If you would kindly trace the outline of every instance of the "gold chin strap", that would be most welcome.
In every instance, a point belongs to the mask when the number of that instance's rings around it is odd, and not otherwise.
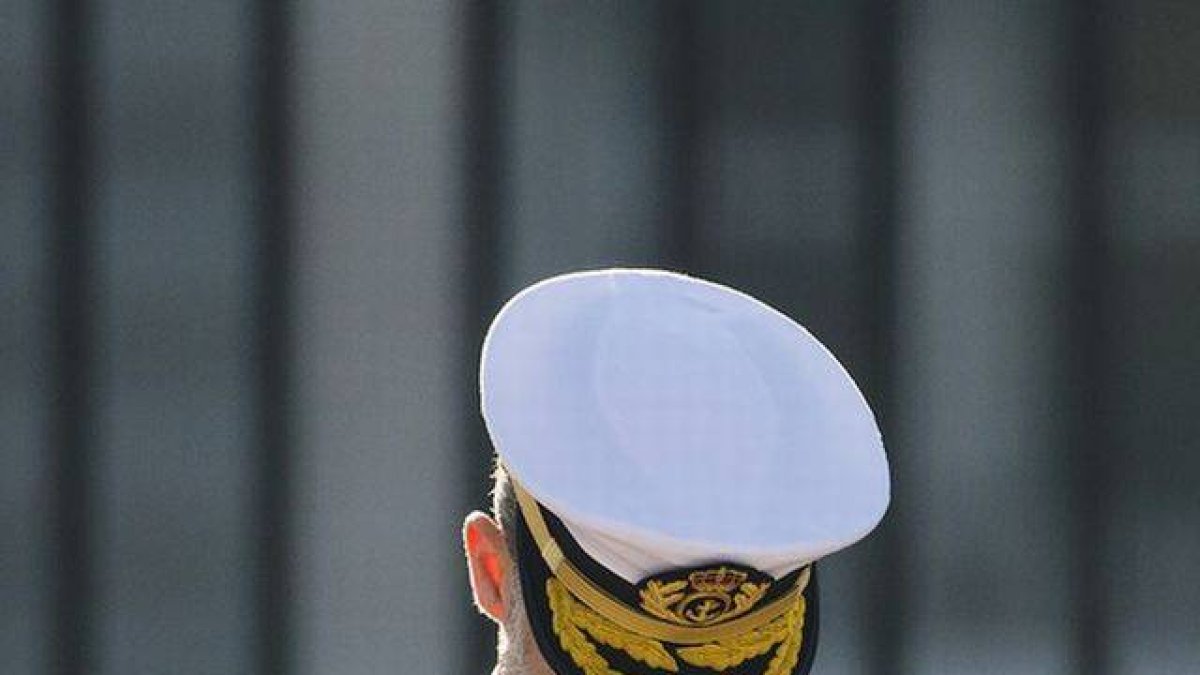
[[[536,501],[514,480],[518,502],[536,544],[552,575],[545,584],[552,617],[552,628],[564,650],[587,675],[622,675],[611,669],[587,636],[654,668],[668,672],[679,672],[679,659],[692,665],[717,670],[727,669],[777,648],[763,675],[784,675],[794,668],[799,658],[806,603],[803,594],[811,575],[809,568],[803,571],[792,588],[766,606],[752,608],[766,590],[766,585],[744,584],[733,599],[738,608],[725,615],[735,617],[710,625],[679,625],[638,612],[617,600],[577,570],[565,557],[551,535]],[[647,611],[680,621],[678,614],[664,610],[663,599],[652,597]],[[709,583],[725,582],[730,572],[722,568],[707,572]],[[647,602],[646,591],[655,588],[649,585],[642,593],[644,606]],[[663,642],[676,645],[673,654]]]

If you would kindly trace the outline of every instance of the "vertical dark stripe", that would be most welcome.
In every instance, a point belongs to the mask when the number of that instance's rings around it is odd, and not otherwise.
[[[291,399],[293,384],[292,299],[291,295],[292,239],[292,158],[289,150],[292,138],[290,62],[292,53],[292,4],[284,0],[260,0],[254,5],[253,121],[256,144],[254,162],[255,216],[257,221],[256,354],[257,469],[255,538],[258,560],[256,579],[256,671],[273,675],[292,672],[293,641],[291,541],[292,521]]]
[[[54,399],[49,418],[48,437],[53,459],[50,473],[52,502],[52,620],[49,662],[51,671],[59,675],[76,675],[92,672],[94,608],[94,582],[91,537],[93,532],[92,497],[94,413],[94,324],[95,272],[91,236],[91,104],[87,66],[93,54],[88,27],[88,4],[83,0],[58,0],[50,4],[51,14],[48,26],[50,101],[50,194],[52,233],[49,270],[53,304],[47,341],[50,346]]]
[[[490,445],[480,416],[477,383],[480,350],[484,333],[501,300],[502,267],[501,234],[504,221],[504,101],[506,82],[504,70],[507,59],[504,52],[506,11],[512,11],[503,3],[474,0],[465,4],[464,25],[464,145],[463,172],[464,309],[463,324],[467,333],[461,343],[465,352],[460,360],[463,367],[461,374],[464,441],[462,483],[464,504],[478,506],[481,495],[488,494],[491,456]],[[470,640],[464,665],[464,673],[486,672],[494,658],[494,642],[490,636]],[[467,633],[479,631],[480,618],[463,603],[464,620],[471,629]]]
[[[1107,22],[1103,4],[1086,0],[1068,1],[1066,72],[1067,113],[1070,126],[1068,261],[1070,292],[1066,316],[1067,400],[1071,401],[1070,446],[1065,474],[1071,478],[1073,529],[1072,564],[1075,671],[1081,675],[1105,675],[1111,671],[1107,648],[1109,623],[1107,534],[1112,514],[1109,501],[1114,497],[1111,461],[1114,453],[1107,396],[1108,332],[1105,304],[1108,298],[1109,247],[1104,162],[1107,74],[1106,48]]]
[[[900,485],[887,518],[870,543],[872,569],[860,613],[866,621],[866,643],[868,672],[878,675],[895,675],[904,661],[906,619],[898,608],[911,606],[905,602],[909,579],[907,573],[909,561],[906,551],[912,540],[905,536],[905,451],[897,434],[894,407],[896,347],[897,340],[896,303],[898,215],[897,210],[898,174],[898,2],[892,0],[859,3],[862,46],[858,109],[861,121],[859,132],[863,156],[860,190],[862,261],[860,276],[866,327],[868,367],[864,387],[881,426],[895,482]]]
[[[664,201],[659,247],[660,264],[669,269],[698,273],[699,258],[698,213],[700,105],[700,55],[698,37],[700,4],[694,0],[667,0],[659,4],[663,115],[661,122],[664,133],[663,191]]]
[[[468,265],[467,310],[468,326],[485,327],[498,298],[498,289],[501,279],[500,238],[503,216],[503,175],[504,149],[503,145],[504,55],[502,51],[505,7],[501,3],[471,2],[466,5],[465,26],[465,108],[464,131],[465,136],[464,185],[467,198],[464,212],[466,255]]]

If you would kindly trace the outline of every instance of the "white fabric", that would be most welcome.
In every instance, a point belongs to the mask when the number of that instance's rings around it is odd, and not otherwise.
[[[493,443],[506,466],[534,497],[561,518],[588,554],[632,583],[668,568],[725,560],[747,564],[776,576],[854,543],[875,528],[890,501],[888,469],[877,425],[862,395],[838,361],[805,329],[765,304],[726,287],[666,271],[616,269],[568,274],[543,281],[519,293],[497,315],[485,340],[481,368],[481,406]]]

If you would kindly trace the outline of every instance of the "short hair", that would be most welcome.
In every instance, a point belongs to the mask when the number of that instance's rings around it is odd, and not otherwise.
[[[519,507],[516,497],[513,484],[508,472],[501,461],[497,458],[492,476],[493,480],[492,495],[492,513],[500,528],[505,533],[506,547],[515,565],[517,559],[516,531],[519,514]]]
[[[531,642],[529,620],[525,613],[525,605],[521,589],[520,575],[518,569],[516,535],[520,513],[513,482],[504,466],[497,457],[492,476],[493,480],[492,497],[492,514],[505,537],[506,547],[514,566],[511,574],[507,575],[507,591],[512,594],[511,600],[507,605],[507,615],[499,627],[499,662],[508,667],[497,667],[496,672],[528,672],[530,657],[525,645]]]

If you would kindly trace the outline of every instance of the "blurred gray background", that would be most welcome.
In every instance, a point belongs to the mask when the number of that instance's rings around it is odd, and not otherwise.
[[[826,562],[818,674],[1200,674],[1200,4],[1186,0],[957,2],[436,2],[276,0],[2,0],[0,25],[0,672],[15,675],[485,673],[490,667],[492,628],[471,611],[458,541],[461,517],[484,504],[490,451],[478,419],[474,375],[485,321],[514,290],[557,271],[621,264],[671,266],[743,288],[798,318],[843,358],[880,414],[893,463],[895,500],[885,526],[862,545]]]

